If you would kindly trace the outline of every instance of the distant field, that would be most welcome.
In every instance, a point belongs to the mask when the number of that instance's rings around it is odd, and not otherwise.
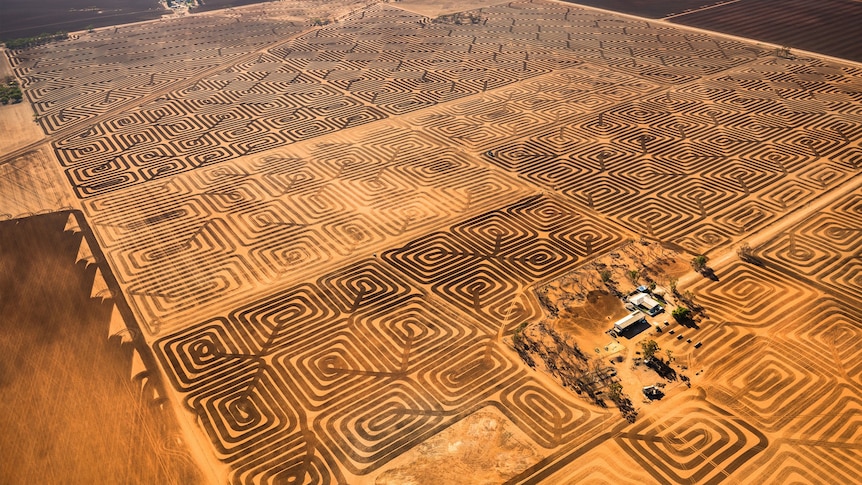
[[[862,39],[859,34],[862,23],[862,2],[850,0],[825,0],[814,2],[803,0],[774,1],[754,0],[742,0],[735,3],[674,18],[673,22],[726,33],[856,61],[862,61]]]
[[[200,2],[201,6],[193,9],[192,12],[201,12],[222,9],[232,7],[236,7],[260,3],[274,0],[205,0]]]
[[[862,61],[862,39],[859,35],[859,27],[862,23],[862,2],[854,0],[827,0],[816,2],[801,0],[778,1],[766,0],[742,0],[730,2],[719,0],[571,0],[572,3],[645,17],[658,19],[673,16],[672,22],[823,54],[855,61]]]
[[[33,2],[29,0],[2,0],[2,16],[0,16],[0,36],[2,40],[34,36],[44,32],[71,31],[82,30],[91,25],[97,28],[154,19],[168,12],[155,0],[47,0],[39,2]]]
[[[662,18],[669,15],[681,13],[690,9],[695,9],[721,2],[718,0],[570,0],[570,3],[574,3],[619,12],[651,18]]]

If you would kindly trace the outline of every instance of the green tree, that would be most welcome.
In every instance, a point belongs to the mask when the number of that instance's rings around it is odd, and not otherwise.
[[[672,315],[675,320],[681,323],[687,322],[691,320],[691,310],[682,306],[678,306],[672,311]]]
[[[0,85],[0,103],[7,104],[11,101],[14,103],[20,102],[23,96],[22,92],[16,81],[14,79]]]
[[[623,388],[619,382],[612,382],[608,387],[608,396],[613,402],[618,402],[622,396],[622,392]]]
[[[611,281],[611,278],[612,274],[610,270],[604,270],[600,271],[600,273],[601,278],[602,282],[607,283]]]
[[[656,341],[652,340],[648,340],[641,343],[643,353],[644,357],[648,359],[653,357],[660,349]]]
[[[637,282],[640,276],[640,273],[636,270],[631,270],[627,272],[627,276],[629,279],[633,284],[637,284]]]
[[[669,363],[673,361],[673,351],[670,349],[666,349],[665,352],[666,355]]]
[[[707,256],[701,254],[694,257],[691,262],[692,267],[695,271],[700,272],[704,270],[707,266],[708,261],[709,261]]]
[[[513,343],[516,349],[517,349],[523,340],[523,332],[526,327],[527,322],[523,322],[513,331]]]
[[[58,40],[64,40],[68,38],[68,32],[60,31],[53,34],[45,33],[39,34],[38,36],[22,38],[12,39],[4,41],[8,49],[22,49],[28,47],[39,45]]]

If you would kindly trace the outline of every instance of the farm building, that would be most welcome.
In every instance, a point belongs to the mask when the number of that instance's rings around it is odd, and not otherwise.
[[[638,293],[638,294],[629,298],[629,302],[637,306],[650,315],[653,316],[662,311],[662,306],[647,293]]]
[[[635,312],[615,322],[613,327],[613,331],[619,334],[623,332],[628,328],[640,322],[645,321],[645,317],[639,312]]]

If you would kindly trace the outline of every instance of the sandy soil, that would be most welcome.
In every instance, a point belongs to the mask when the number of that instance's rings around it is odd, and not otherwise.
[[[79,254],[90,254],[80,232],[63,231],[69,225],[69,212],[0,222],[0,386],[5,394],[0,407],[0,446],[4,450],[0,464],[4,483],[204,483],[203,475],[196,469],[170,407],[166,405],[158,385],[148,377],[121,317],[118,322],[111,321],[117,312],[110,292],[106,292],[98,265],[77,258]]]
[[[0,192],[3,196],[0,200],[0,220],[26,216],[33,214],[57,211],[77,207],[78,203],[70,191],[56,160],[47,148],[41,148],[21,155],[6,163],[0,164]]]
[[[439,434],[428,439],[411,451],[401,456],[387,471],[376,476],[372,483],[376,485],[389,485],[439,483],[462,483],[468,476],[470,482],[478,485],[502,483],[528,468],[543,457],[526,436],[494,407],[487,407],[476,411]]]
[[[586,296],[586,300],[581,304],[566,305],[556,324],[562,332],[585,337],[599,334],[607,330],[609,321],[613,322],[623,317],[629,313],[620,299],[605,291],[596,289],[589,292]]]
[[[443,15],[448,15],[453,13],[469,11],[493,5],[499,3],[492,0],[465,0],[461,1],[455,0],[447,0],[431,2],[424,0],[399,0],[392,3],[399,8],[420,14],[430,18],[434,18]]]
[[[0,151],[4,152],[28,145],[43,138],[44,134],[38,124],[33,119],[33,111],[26,102],[7,105],[0,105],[0,130],[4,135],[0,141]]]

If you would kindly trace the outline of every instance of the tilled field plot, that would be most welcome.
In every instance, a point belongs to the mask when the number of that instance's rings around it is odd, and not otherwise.
[[[88,197],[190,170],[436,105],[588,62],[640,77],[649,83],[684,84],[756,58],[756,50],[737,42],[717,41],[698,34],[682,35],[673,29],[555,5],[532,10],[512,4],[481,9],[482,25],[428,24],[421,16],[384,5],[371,7],[338,24],[324,27],[201,80],[186,89],[168,92],[158,99],[61,138],[54,146],[80,196]]]
[[[68,126],[119,110],[156,92],[160,92],[208,71],[232,62],[308,28],[308,22],[314,16],[338,11],[352,4],[348,1],[334,3],[311,0],[298,2],[267,4],[240,10],[228,10],[205,15],[164,19],[154,22],[100,29],[67,41],[7,53],[18,77],[22,79],[28,99],[32,104],[41,126],[49,135]]]

